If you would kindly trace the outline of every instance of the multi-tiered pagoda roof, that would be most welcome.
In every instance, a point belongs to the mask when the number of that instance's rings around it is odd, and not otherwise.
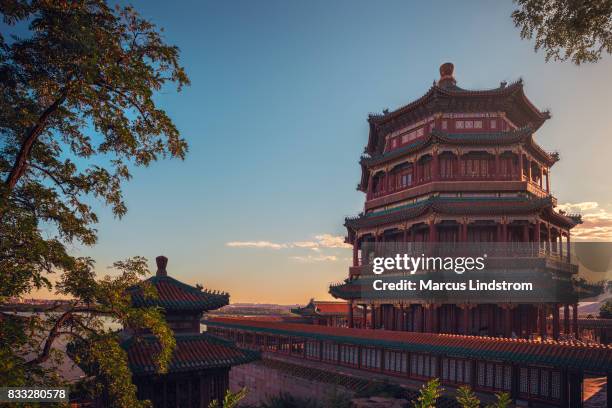
[[[258,358],[257,353],[238,348],[232,343],[200,332],[200,321],[203,312],[214,310],[229,304],[229,293],[214,291],[189,285],[169,276],[166,270],[168,259],[160,255],[156,260],[158,269],[156,275],[133,287],[128,290],[134,307],[159,307],[163,312],[169,325],[175,332],[176,345],[169,366],[169,373],[206,370],[221,368],[249,362]],[[130,337],[121,344],[127,352],[130,366],[134,375],[145,375],[154,374],[156,370],[154,358],[160,351],[160,344],[156,338],[148,333]],[[156,296],[149,296],[148,289],[154,289]]]

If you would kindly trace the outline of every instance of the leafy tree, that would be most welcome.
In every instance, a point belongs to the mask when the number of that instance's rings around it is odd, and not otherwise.
[[[495,393],[497,400],[495,403],[487,405],[486,408],[505,408],[509,407],[512,401],[511,398],[509,394],[505,392],[496,394]]]
[[[601,318],[612,319],[612,301],[607,301],[601,305],[599,313],[599,317]]]
[[[438,378],[434,378],[423,385],[419,391],[419,395],[416,402],[414,404],[414,408],[435,408],[436,402],[440,397],[443,390],[440,386],[440,382]]]
[[[522,39],[531,39],[535,37],[535,50],[544,50],[546,61],[550,59],[564,61],[569,59],[578,65],[587,62],[596,62],[601,58],[603,53],[612,53],[612,2],[608,0],[515,0],[519,8],[511,14],[515,25],[521,29],[520,34]]]
[[[131,177],[130,169],[135,166],[146,166],[163,157],[184,158],[188,147],[169,117],[153,100],[156,92],[172,85],[179,89],[190,82],[179,62],[179,49],[165,43],[158,29],[130,7],[109,7],[104,0],[5,0],[0,3],[0,12],[7,27],[0,37],[0,306],[10,298],[22,296],[35,289],[46,288],[73,299],[67,310],[52,309],[44,316],[21,318],[0,312],[0,380],[2,384],[31,385],[58,383],[53,370],[45,366],[55,360],[54,342],[64,335],[80,344],[74,357],[88,365],[101,377],[94,391],[99,396],[104,394],[106,406],[135,407],[142,405],[136,398],[125,356],[116,334],[104,328],[100,315],[133,329],[147,328],[157,336],[164,347],[157,360],[161,372],[167,367],[174,340],[158,309],[133,309],[124,294],[126,288],[140,281],[147,272],[146,259],[138,257],[114,264],[119,275],[96,279],[93,260],[71,256],[66,248],[95,244],[97,216],[91,202],[96,199],[109,206],[118,218],[128,211],[122,193],[122,184]],[[147,295],[156,296],[151,288]]]
[[[480,400],[476,396],[469,386],[460,386],[457,391],[457,401],[462,408],[480,408]]]
[[[229,390],[227,390],[221,405],[217,400],[212,400],[208,407],[209,408],[233,408],[237,407],[241,400],[245,398],[248,393],[247,387],[244,387],[234,394]]]

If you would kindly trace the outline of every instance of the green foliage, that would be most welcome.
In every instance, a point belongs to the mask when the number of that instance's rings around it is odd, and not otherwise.
[[[239,402],[245,398],[248,393],[247,387],[243,387],[242,389],[235,393],[233,393],[229,390],[227,390],[223,400],[222,405],[216,400],[211,401],[207,408],[234,408],[238,406]]]
[[[521,31],[521,39],[531,39],[535,37],[535,50],[544,49],[546,61],[550,59],[564,61],[569,59],[578,65],[587,62],[595,62],[601,59],[603,53],[612,53],[612,2],[605,0],[584,0],[578,1],[556,0],[515,0],[519,8],[512,13],[513,22]]]
[[[440,385],[439,379],[435,378],[423,385],[419,391],[419,396],[414,404],[414,408],[435,408],[436,402],[441,395],[443,390]]]
[[[480,400],[476,396],[469,386],[460,386],[457,391],[457,401],[462,408],[480,408]]]
[[[599,313],[599,317],[601,318],[612,319],[612,301],[607,301],[601,305]]]
[[[165,44],[157,28],[130,7],[111,7],[103,0],[87,0],[75,2],[47,0],[7,0],[0,3],[0,12],[6,25],[0,38],[0,305],[9,298],[22,296],[42,287],[74,300],[67,308],[25,318],[1,314],[0,359],[0,380],[5,384],[51,385],[62,383],[51,368],[43,368],[42,363],[58,362],[54,342],[63,336],[79,344],[77,358],[100,378],[92,391],[110,407],[137,407],[145,404],[137,400],[125,357],[116,334],[105,328],[102,317],[135,329],[148,329],[158,337],[164,349],[156,358],[159,372],[166,370],[175,340],[158,309],[133,309],[124,290],[140,281],[148,272],[145,258],[136,257],[114,264],[115,275],[97,279],[92,259],[71,256],[67,249],[95,243],[98,218],[91,204],[96,199],[110,207],[115,216],[122,217],[127,211],[121,185],[131,177],[130,168],[148,165],[163,157],[184,158],[188,147],[169,117],[154,102],[155,93],[173,86],[179,90],[190,82],[179,62],[179,48]],[[154,289],[148,288],[145,295],[155,296]]]
[[[502,393],[495,394],[497,399],[495,403],[487,405],[486,408],[505,408],[509,407],[512,401],[510,396],[509,393],[504,392]]]

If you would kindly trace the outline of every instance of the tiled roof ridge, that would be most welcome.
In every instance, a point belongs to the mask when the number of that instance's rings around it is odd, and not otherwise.
[[[286,330],[305,328],[303,329],[313,328],[317,331],[336,331],[346,335],[364,334],[368,335],[372,334],[389,335],[397,336],[404,335],[425,339],[448,339],[473,340],[480,340],[484,343],[501,343],[512,344],[516,343],[538,345],[551,345],[555,346],[588,349],[597,349],[612,350],[612,344],[608,345],[596,343],[585,343],[576,341],[560,340],[544,340],[513,338],[505,338],[486,336],[479,336],[460,334],[408,332],[384,330],[373,330],[339,327],[333,327],[295,323],[288,323],[252,321],[244,318],[233,317],[233,318],[226,317],[222,318],[216,317],[212,317],[207,320],[218,323],[237,324],[243,323],[243,326],[249,326],[255,328],[269,328],[273,329],[275,327],[265,327],[276,325],[289,326]],[[319,334],[314,331],[313,334]]]
[[[216,344],[227,345],[234,345],[235,343],[229,340],[221,338],[217,336],[213,336],[205,332],[197,333],[178,333],[174,332],[173,335],[176,341],[186,341],[205,340]],[[130,347],[135,343],[140,341],[148,343],[154,343],[158,341],[158,338],[153,334],[144,334],[140,335],[133,335],[121,342],[122,346]]]
[[[196,294],[202,293],[214,295],[220,295],[222,296],[227,295],[230,293],[221,291],[213,290],[205,288],[201,289],[201,290],[194,286],[188,284],[184,282],[178,280],[170,276],[153,276],[145,280],[154,284],[159,281],[163,281],[171,283],[192,292]]]
[[[425,94],[413,101],[392,111],[385,114],[370,114],[368,119],[370,122],[379,123],[397,116],[417,106],[431,96],[437,93],[449,96],[503,96],[508,95],[523,89],[523,81],[520,77],[519,79],[505,86],[500,86],[495,88],[476,90],[468,90],[455,86],[452,88],[448,88],[442,87],[435,83],[431,86]]]
[[[450,197],[432,196],[427,199],[374,213],[370,213],[352,217],[346,217],[345,222],[355,221],[366,218],[370,218],[370,219],[400,212],[404,210],[412,209],[424,206],[428,208],[437,204],[449,204],[455,201],[459,202],[480,201],[488,202],[489,201],[505,201],[510,202],[515,201],[523,203],[532,203],[535,208],[542,206],[552,205],[552,198],[549,196],[541,198],[517,197]]]
[[[377,164],[400,157],[405,154],[411,153],[429,145],[441,142],[451,144],[474,142],[481,144],[508,144],[526,141],[530,138],[534,130],[533,125],[529,124],[519,128],[506,131],[492,132],[483,132],[461,133],[443,131],[438,129],[433,129],[430,134],[405,146],[388,151],[384,153],[372,155],[363,155],[360,160],[360,163],[366,165]],[[548,153],[546,152],[533,141],[534,149],[537,149],[548,158]],[[483,140],[485,138],[489,140]]]

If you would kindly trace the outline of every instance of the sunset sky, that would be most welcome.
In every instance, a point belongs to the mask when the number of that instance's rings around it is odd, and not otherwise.
[[[192,85],[179,94],[168,91],[158,96],[159,106],[167,111],[191,146],[186,161],[163,161],[148,168],[134,170],[134,178],[124,189],[130,213],[121,220],[114,220],[108,209],[100,208],[99,243],[91,248],[72,248],[74,254],[94,257],[101,275],[113,261],[138,254],[148,258],[154,271],[154,257],[161,254],[169,257],[168,274],[184,281],[230,292],[232,302],[306,303],[310,297],[326,299],[328,284],[346,277],[351,251],[343,247],[343,219],[362,210],[364,195],[355,189],[360,175],[358,161],[367,139],[367,114],[387,108],[394,109],[423,95],[438,76],[438,66],[446,60],[454,63],[458,85],[467,88],[491,88],[523,77],[527,96],[541,109],[550,109],[553,117],[539,131],[535,139],[547,150],[558,150],[562,160],[552,168],[551,181],[554,194],[566,209],[583,212],[585,223],[575,237],[607,239],[612,235],[612,190],[610,186],[610,155],[612,151],[612,59],[607,57],[597,64],[577,67],[570,63],[546,62],[542,53],[534,54],[532,42],[522,40],[510,17],[514,4],[510,1],[420,2],[390,1],[200,1],[174,3],[139,1],[131,2],[142,14],[164,28],[167,41],[178,46]]]

